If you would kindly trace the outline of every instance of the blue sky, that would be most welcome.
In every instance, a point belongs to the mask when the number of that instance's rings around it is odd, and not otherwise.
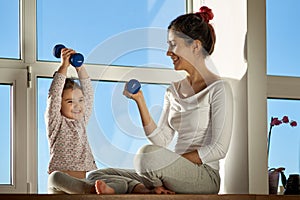
[[[5,134],[10,132],[10,120],[6,120],[11,118],[10,117],[10,85],[0,85],[1,108],[0,117],[1,125],[0,144],[1,165],[0,170],[3,170],[1,174],[0,175],[0,183],[3,183],[4,180],[5,182],[9,180],[11,174],[6,172],[9,172],[10,164],[10,159],[9,155],[10,147],[10,138],[11,138],[9,134]]]
[[[84,54],[87,60],[95,48],[100,44],[127,31],[145,27],[160,28],[164,31],[171,19],[185,12],[184,1],[167,0],[169,1],[153,0],[144,5],[145,1],[133,0],[129,3],[125,1],[102,1],[96,0],[89,4],[84,4],[79,0],[66,0],[62,1],[56,0],[38,0],[37,38],[38,60],[59,61],[51,55],[54,44],[62,43]],[[105,145],[103,141],[108,141],[114,151],[124,153],[129,156],[147,141],[140,133],[142,129],[136,106],[121,95],[120,89],[123,83],[109,82],[95,83],[95,110],[89,128],[89,138],[94,142],[90,143],[94,149],[98,167],[110,165],[123,167],[128,165],[128,160],[119,158],[105,157],[101,151],[100,144]],[[287,0],[283,2],[279,0],[267,0],[267,9],[268,21],[267,32],[268,74],[275,74],[300,76],[300,71],[297,65],[299,56],[295,54],[300,44],[299,33],[298,11],[300,7],[300,0]],[[286,167],[286,174],[299,173],[300,164],[299,159],[299,143],[300,135],[298,126],[294,128],[285,124],[273,128],[269,161],[269,167]],[[0,0],[0,19],[10,19],[0,21],[1,27],[5,27],[1,34],[0,41],[1,45],[0,52],[0,57],[13,58],[19,59],[19,53],[18,0]],[[40,78],[38,82],[38,139],[39,149],[38,162],[39,192],[45,193],[47,181],[47,167],[49,159],[48,146],[45,129],[44,116],[47,93],[51,79]],[[164,42],[160,49],[145,51],[133,51],[118,57],[110,64],[117,65],[144,66],[150,63],[159,64],[167,68],[173,68],[170,60],[165,56],[166,40],[166,35],[155,38]],[[1,163],[8,163],[9,157],[9,123],[8,119],[9,107],[9,96],[10,90],[8,86],[0,86],[1,106],[0,121],[5,131],[0,134],[0,141]],[[281,118],[286,115],[300,123],[300,110],[299,101],[287,100],[268,100],[268,122],[272,116]],[[166,85],[148,85],[142,84],[142,88],[145,93],[148,105],[153,115],[158,119],[162,103],[163,95]],[[114,112],[122,112],[130,121],[130,126],[125,128],[121,126]],[[0,173],[0,183],[9,183],[10,173]],[[116,104],[112,98],[119,98],[123,107],[128,108],[124,110],[121,106],[110,109]],[[9,172],[10,165],[1,164],[0,168],[1,172]],[[92,62],[102,63],[105,56],[101,55]],[[99,141],[102,137],[106,138],[99,144],[94,141]],[[120,49],[128,41],[125,41],[119,45]],[[141,38],[147,40],[147,35],[140,35]],[[131,131],[130,127],[135,128],[138,132]]]
[[[271,75],[277,75],[277,74],[289,76],[300,76],[300,71],[298,59],[299,57],[298,52],[299,54],[300,37],[299,39],[300,32],[299,15],[300,1],[296,0],[287,0],[283,1],[277,0],[267,0],[267,42],[267,66],[267,73]]]

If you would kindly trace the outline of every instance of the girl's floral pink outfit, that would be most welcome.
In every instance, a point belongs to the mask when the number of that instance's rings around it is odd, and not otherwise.
[[[81,79],[80,82],[84,96],[85,108],[85,113],[83,119],[79,120],[70,119],[63,116],[60,111],[61,110],[62,94],[66,77],[60,73],[56,73],[53,79],[49,92],[47,104],[47,108],[45,117],[47,134],[50,148],[50,160],[48,168],[48,174],[56,170],[61,171],[89,171],[97,169],[91,149],[88,142],[86,128],[90,115],[91,117],[93,102],[93,90],[90,79]]]

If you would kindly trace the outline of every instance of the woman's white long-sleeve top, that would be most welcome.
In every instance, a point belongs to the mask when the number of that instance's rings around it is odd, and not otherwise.
[[[176,153],[181,154],[197,150],[202,163],[210,166],[215,169],[219,170],[219,160],[225,157],[228,150],[232,132],[233,110],[233,97],[231,88],[228,82],[224,80],[218,80],[207,86],[204,90],[185,98],[180,95],[180,86],[186,79],[176,83],[172,83],[165,93],[163,110],[159,121],[157,125],[153,122],[143,128],[144,129],[149,140],[154,144],[167,147],[173,139],[176,132],[178,133],[175,149]]]

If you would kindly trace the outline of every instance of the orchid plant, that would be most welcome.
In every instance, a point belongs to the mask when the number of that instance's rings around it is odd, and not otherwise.
[[[293,120],[289,120],[288,116],[284,116],[281,120],[277,117],[271,117],[270,130],[269,128],[268,139],[268,154],[269,156],[270,141],[271,137],[271,133],[272,129],[274,126],[278,126],[284,123],[286,124],[290,124],[291,127],[295,127],[297,126],[297,122]]]
[[[274,126],[278,126],[284,123],[287,124],[288,124],[292,127],[296,127],[297,126],[297,122],[293,120],[289,120],[288,116],[284,116],[281,120],[276,117],[271,117],[270,127],[268,135],[268,157],[269,155],[270,144],[271,134],[272,129]],[[286,183],[287,183],[285,174],[284,173],[285,168],[284,167],[281,167],[277,168],[272,168],[268,170],[271,174],[272,171],[276,173],[276,172],[281,174],[281,181],[284,188],[286,188]],[[270,194],[275,193],[276,195],[277,191],[277,186],[273,192],[269,184],[269,192]],[[270,174],[269,175],[269,182],[270,180]]]

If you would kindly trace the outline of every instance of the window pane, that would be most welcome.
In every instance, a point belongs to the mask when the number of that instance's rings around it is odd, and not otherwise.
[[[300,140],[300,129],[299,131],[300,120],[299,116],[300,110],[300,101],[298,100],[272,99],[268,99],[268,128],[270,128],[271,117],[277,117],[282,120],[283,116],[288,116],[289,120],[293,120],[297,122],[299,126],[292,127],[288,124],[283,123],[277,126],[273,126],[271,133],[271,137],[269,157],[269,168],[286,167],[285,173],[287,177],[291,174],[300,174],[300,163],[299,156],[300,148],[299,144]]]
[[[11,131],[11,86],[9,85],[1,85],[0,83],[0,95],[1,99],[0,110],[1,110],[0,115],[1,126],[0,139],[0,153],[1,157],[0,172],[1,170],[0,177],[0,184],[11,184]]]
[[[300,72],[298,56],[300,42],[299,33],[300,35],[299,21],[300,15],[299,11],[300,5],[300,0],[288,0],[284,1],[278,0],[267,0],[267,6],[266,4],[267,12],[267,74],[270,75],[295,76],[300,76]]]
[[[142,145],[149,143],[145,137],[136,105],[133,101],[126,98],[123,94],[124,83],[118,82],[103,82],[93,81],[95,97],[94,110],[88,126],[88,136],[91,147],[95,157],[98,168],[105,167],[124,167],[133,168],[132,163],[133,156]],[[47,170],[49,159],[49,149],[45,126],[44,116],[48,92],[52,79],[46,78],[38,78],[38,131],[38,193],[47,193]],[[167,85],[151,84],[142,84],[143,92],[147,102],[148,107],[155,121],[158,121],[162,108],[164,93],[166,89]]]
[[[47,193],[47,188],[48,172],[47,174],[49,160],[50,158],[48,141],[46,131],[44,116],[45,113],[48,94],[48,90],[49,90],[52,79],[48,78],[38,78],[37,83],[37,106],[38,116],[38,193]]]
[[[20,41],[19,34],[19,0],[0,0],[0,25],[1,29],[0,42],[1,46],[0,51],[0,58],[11,58],[20,59],[20,50],[19,39]]]
[[[138,109],[135,102],[125,97],[123,94],[124,83],[118,82],[99,82],[95,84],[95,101],[94,112],[89,124],[89,136],[96,160],[99,166],[108,166],[124,168],[133,168],[133,157],[140,147],[149,142],[145,136]],[[154,121],[158,121],[161,112],[163,101],[164,93],[166,89],[167,85],[153,84],[142,84],[142,89],[149,109]]]
[[[52,54],[53,47],[58,43],[62,43],[66,46],[71,47],[84,55],[86,63],[91,63],[113,65],[121,65],[147,67],[151,67],[168,68],[172,67],[172,63],[165,55],[167,48],[167,27],[171,20],[177,16],[185,12],[185,1],[163,0],[132,0],[128,1],[120,0],[101,1],[97,0],[91,0],[85,3],[79,0],[37,0],[37,22],[38,50],[38,60],[59,61]]]

